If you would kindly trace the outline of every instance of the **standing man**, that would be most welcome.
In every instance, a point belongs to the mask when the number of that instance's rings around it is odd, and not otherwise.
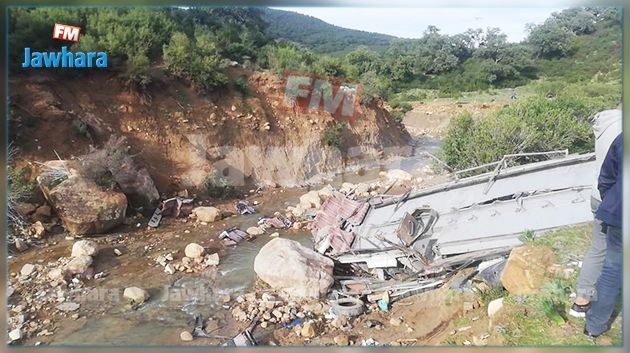
[[[602,165],[598,184],[600,193],[602,197],[602,202],[596,213],[596,217],[602,221],[602,229],[606,234],[607,248],[603,268],[596,285],[597,297],[593,302],[586,315],[585,335],[594,338],[609,330],[609,324],[622,283],[622,271],[623,253],[621,228],[622,224],[622,151],[623,140],[622,134],[619,134],[613,142]]]
[[[577,280],[576,299],[570,310],[569,315],[576,317],[584,317],[590,306],[590,302],[597,299],[595,286],[601,272],[606,253],[606,235],[602,230],[602,222],[596,216],[593,223],[591,244],[584,257],[581,269]],[[592,121],[595,138],[596,170],[598,175],[605,157],[615,137],[621,133],[622,125],[622,115],[621,106],[619,109],[602,111],[594,116]],[[591,209],[594,216],[601,202],[602,198],[598,189],[598,180],[596,176],[593,182],[591,200]]]

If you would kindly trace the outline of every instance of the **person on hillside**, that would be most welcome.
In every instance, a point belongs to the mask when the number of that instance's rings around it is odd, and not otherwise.
[[[606,253],[606,234],[601,231],[602,227],[601,221],[595,217],[593,224],[591,244],[584,257],[581,269],[578,277],[576,289],[576,298],[570,310],[569,315],[576,317],[584,317],[590,306],[590,302],[596,299],[596,294],[595,285],[600,275]],[[622,113],[620,109],[602,111],[595,115],[592,120],[595,139],[596,168],[598,175],[607,152],[616,136],[621,133],[622,117]],[[591,198],[591,209],[594,215],[602,201],[598,187],[598,180],[596,176],[593,182]]]
[[[592,338],[597,337],[609,330],[611,319],[622,282],[622,267],[623,257],[622,234],[622,159],[623,137],[620,133],[615,139],[609,149],[600,171],[598,188],[602,197],[602,201],[596,212],[596,216],[602,223],[602,231],[606,233],[606,254],[601,274],[597,281],[596,287],[597,299],[593,300],[591,306],[586,315],[586,324],[584,330],[584,334]]]
[[[517,98],[517,93],[515,88],[513,88],[511,92],[511,100],[516,100]]]

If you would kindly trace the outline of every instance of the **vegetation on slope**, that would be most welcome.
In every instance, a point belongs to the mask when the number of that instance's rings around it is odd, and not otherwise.
[[[162,61],[167,74],[187,81],[200,90],[212,90],[226,85],[229,80],[225,70],[232,60],[255,69],[270,69],[279,74],[287,70],[360,80],[364,87],[364,100],[376,95],[386,98],[397,111],[397,121],[411,106],[405,101],[425,99],[421,89],[437,91],[442,96],[456,97],[464,92],[529,85],[533,85],[537,96],[501,110],[495,115],[476,121],[465,115],[455,118],[442,147],[443,158],[454,168],[464,168],[496,160],[504,154],[567,148],[574,153],[593,149],[588,117],[599,110],[613,107],[620,101],[621,15],[619,8],[576,7],[552,14],[543,24],[529,26],[529,37],[521,43],[509,43],[499,28],[471,29],[457,35],[446,35],[430,25],[420,39],[392,39],[388,36],[340,29],[310,17],[261,8],[15,8],[10,10],[9,25],[10,59],[14,68],[19,65],[22,45],[29,42],[34,51],[62,46],[61,42],[49,40],[51,23],[57,22],[78,25],[83,29],[81,40],[72,50],[103,50],[109,53],[113,68],[126,74],[130,82],[142,87],[151,83],[150,64]],[[342,51],[354,48],[342,57],[316,53]],[[302,30],[310,32],[310,36],[300,34]]]
[[[344,28],[327,23],[314,17],[293,12],[274,9],[264,9],[262,19],[269,24],[265,32],[277,40],[282,40],[294,43],[310,49],[317,53],[342,56],[359,46],[364,46],[376,52],[386,51],[391,41],[396,38],[388,35]]]

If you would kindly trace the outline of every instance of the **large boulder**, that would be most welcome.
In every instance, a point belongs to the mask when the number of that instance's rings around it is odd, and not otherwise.
[[[150,296],[149,292],[141,288],[137,287],[133,286],[135,287],[129,287],[124,289],[123,293],[123,297],[137,304],[141,304],[148,300]]]
[[[334,282],[333,273],[333,260],[301,245],[296,241],[283,238],[274,238],[261,248],[254,261],[254,270],[261,279],[273,288],[284,292],[290,296],[298,298],[318,298],[326,294]]]
[[[534,246],[528,245],[512,249],[501,277],[501,283],[511,294],[518,295],[528,295],[534,293],[544,284],[545,280],[546,271],[552,262],[554,255],[550,248],[542,246]]]
[[[82,255],[80,256],[73,257],[63,270],[64,271],[72,275],[77,274],[81,274],[87,271],[92,264],[93,260],[91,256]]]
[[[127,199],[123,193],[105,190],[94,182],[81,176],[73,175],[56,185],[47,184],[38,178],[43,192],[49,202],[53,207],[56,213],[61,219],[66,230],[72,234],[89,234],[102,233],[122,223],[124,219],[127,206]]]
[[[319,194],[318,191],[313,190],[305,194],[300,197],[300,207],[304,209],[308,209],[312,208],[319,209],[321,206],[321,199]]]
[[[249,235],[256,236],[264,234],[264,230],[259,227],[249,227],[246,231]]]
[[[317,191],[320,198],[324,200],[332,196],[334,192],[334,188],[329,184],[327,185],[318,191]]]
[[[185,248],[185,254],[187,257],[195,259],[196,258],[202,257],[205,251],[204,247],[198,244],[194,243],[189,243]]]
[[[222,212],[218,208],[205,206],[201,206],[193,209],[192,214],[196,217],[197,221],[211,223],[220,220],[222,216]]]
[[[98,250],[98,245],[94,241],[88,240],[79,240],[73,244],[71,255],[71,257],[86,256],[95,256]]]
[[[404,181],[411,181],[414,177],[409,173],[403,170],[399,169],[393,169],[384,173],[385,178],[391,181],[395,180]]]

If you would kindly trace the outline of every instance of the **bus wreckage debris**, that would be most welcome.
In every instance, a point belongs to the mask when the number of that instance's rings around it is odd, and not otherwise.
[[[353,276],[336,276],[342,288],[335,294],[345,296],[377,296],[381,293],[388,293],[392,300],[439,287],[458,270],[492,260],[491,264],[500,264],[503,258],[515,247],[522,245],[520,237],[526,229],[537,235],[560,227],[593,221],[590,206],[591,184],[596,172],[594,153],[568,155],[565,150],[534,154],[538,156],[561,155],[557,158],[509,167],[507,161],[521,155],[511,155],[489,165],[494,170],[474,176],[460,177],[472,170],[456,172],[453,181],[419,190],[411,190],[401,195],[377,195],[364,200],[352,200],[335,191],[324,203],[314,219],[312,229],[315,250],[332,258]],[[496,281],[500,265],[493,267],[483,275],[489,281]],[[486,269],[479,267],[478,272]]]

